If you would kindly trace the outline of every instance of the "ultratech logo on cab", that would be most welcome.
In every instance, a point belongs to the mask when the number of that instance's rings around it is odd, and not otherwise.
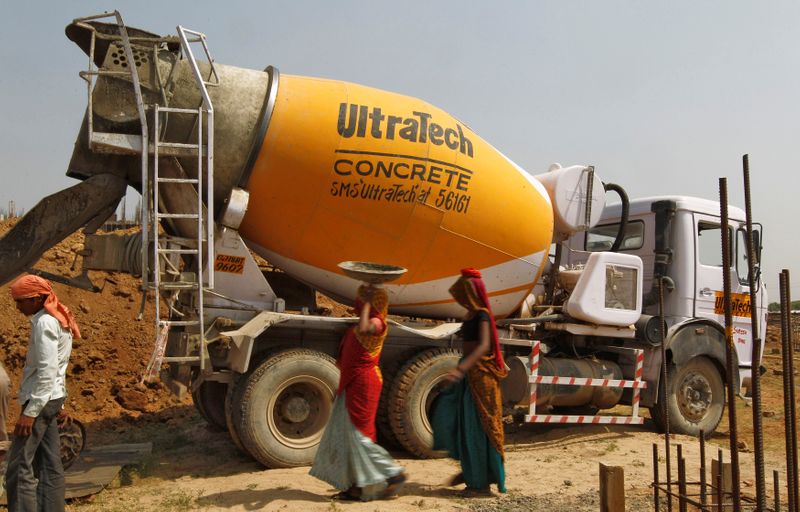
[[[432,115],[424,112],[412,111],[413,117],[405,117],[393,115],[385,115],[380,107],[372,107],[371,112],[369,106],[353,104],[340,103],[337,129],[339,134],[347,139],[354,136],[364,138],[368,133],[372,138],[394,140],[396,136],[407,141],[417,143],[429,143],[439,146],[444,145],[469,157],[473,157],[473,144],[464,134],[460,125],[456,124],[455,128],[446,128],[441,125],[431,121]]]
[[[745,293],[731,293],[731,306],[732,316],[751,318],[751,310],[750,295]],[[715,314],[724,315],[724,293],[716,290],[715,295]]]

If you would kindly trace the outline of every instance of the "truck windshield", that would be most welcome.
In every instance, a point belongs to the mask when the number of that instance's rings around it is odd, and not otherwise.
[[[600,252],[610,250],[617,236],[619,228],[619,223],[613,223],[595,226],[588,231],[586,238],[584,250],[591,252]],[[640,249],[643,245],[644,239],[644,224],[642,220],[628,221],[622,243],[620,246],[620,251],[624,251]]]

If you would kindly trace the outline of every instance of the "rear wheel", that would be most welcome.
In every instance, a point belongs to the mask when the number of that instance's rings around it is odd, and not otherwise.
[[[654,422],[663,431],[667,423],[663,406],[667,406],[670,432],[698,436],[702,430],[707,437],[716,429],[722,418],[725,404],[725,389],[720,371],[708,357],[699,356],[692,359],[679,368],[672,365],[668,368],[668,374],[665,398],[663,385],[659,385],[659,403],[650,409]]]
[[[401,446],[392,429],[390,420],[391,404],[391,393],[394,383],[401,368],[413,356],[417,349],[411,349],[395,354],[388,360],[381,362],[381,373],[383,378],[383,382],[380,399],[376,415],[376,426],[379,438],[379,443],[383,446],[393,448],[400,448]]]
[[[426,458],[441,457],[443,453],[432,450],[433,434],[429,419],[429,415],[432,403],[441,390],[446,384],[445,375],[457,365],[461,353],[453,349],[438,348],[426,350],[418,354],[401,368],[392,386],[389,398],[389,418],[392,430],[399,443],[408,451],[420,457]]]
[[[192,398],[195,406],[200,414],[212,428],[218,431],[227,431],[228,429],[225,411],[225,401],[228,390],[228,384],[215,381],[204,381],[192,394]]]
[[[291,349],[274,354],[241,379],[230,399],[231,420],[241,444],[248,453],[264,465],[270,467],[291,467],[312,464],[323,432],[332,411],[332,402],[339,378],[339,373],[332,358],[323,353],[306,349]]]

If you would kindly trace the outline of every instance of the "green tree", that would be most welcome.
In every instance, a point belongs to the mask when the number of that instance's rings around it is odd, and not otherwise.
[[[773,302],[768,305],[768,312],[780,312],[780,302]],[[800,300],[791,302],[791,310],[800,310]]]

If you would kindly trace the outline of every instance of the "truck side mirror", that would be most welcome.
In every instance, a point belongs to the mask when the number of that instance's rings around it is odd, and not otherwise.
[[[758,229],[753,229],[753,242],[754,256],[755,260],[754,261],[754,265],[759,265],[761,260],[761,236],[760,225]]]

